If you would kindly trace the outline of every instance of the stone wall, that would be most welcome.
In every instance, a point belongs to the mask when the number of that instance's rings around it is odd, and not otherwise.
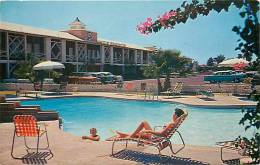
[[[219,84],[221,85],[215,84],[206,84],[202,85],[184,85],[183,90],[184,93],[195,93],[201,91],[208,91],[210,90],[215,93],[225,93],[242,94],[250,94],[251,92],[251,85],[249,84]]]
[[[66,91],[76,92],[80,91],[81,92],[117,92],[115,91],[121,90],[117,88],[117,84],[105,84],[107,85],[99,84],[68,84],[66,89],[68,90]]]
[[[30,83],[0,83],[0,90],[15,90],[13,91],[20,90],[34,90],[34,84]],[[58,84],[44,84],[43,86],[43,90],[47,91],[51,91],[54,90],[59,89],[60,85]]]
[[[184,83],[182,91],[182,93],[196,93],[202,90],[206,91],[210,90],[215,93],[224,93],[243,94],[250,94],[252,90],[251,89],[251,84],[237,83],[232,83],[214,84],[209,84],[193,85],[189,85]],[[148,91],[152,91],[156,93],[157,89],[157,83],[147,83],[147,89]],[[137,81],[139,82],[135,82],[134,86],[133,91],[140,91],[141,87],[141,83],[144,83],[144,81]],[[172,84],[172,87],[176,86],[174,85],[176,84]]]
[[[213,84],[193,85],[189,85],[185,84],[184,83],[182,92],[185,93],[196,93],[200,91],[201,90],[210,90],[215,93],[224,93],[243,94],[247,94],[251,93],[251,85],[249,84],[235,83],[237,84]],[[141,83],[145,83],[142,81],[135,81],[132,88],[127,90],[125,90],[127,85],[129,82],[125,82],[122,88],[120,88],[118,84],[108,84],[104,85],[98,84],[68,84],[66,90],[69,92],[124,92],[122,91],[130,92],[134,92],[141,91]],[[3,83],[1,84],[0,85],[0,90],[34,90],[33,85],[34,84],[26,83]],[[45,92],[46,91],[54,91],[58,89],[59,89],[59,84],[44,84],[43,88]],[[155,83],[147,83],[146,87],[147,91],[149,91],[155,93],[157,92],[157,84]],[[174,87],[175,84],[171,85]]]

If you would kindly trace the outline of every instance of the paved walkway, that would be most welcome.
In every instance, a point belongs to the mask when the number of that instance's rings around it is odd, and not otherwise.
[[[215,96],[211,98],[206,98],[200,95],[196,96],[184,95],[171,97],[165,96],[159,96],[158,98],[155,96],[151,96],[147,95],[146,98],[144,94],[130,93],[124,94],[126,93],[120,93],[98,92],[74,92],[69,95],[63,95],[49,96],[43,95],[39,97],[42,98],[50,98],[61,97],[82,96],[89,96],[104,97],[120,99],[140,100],[153,101],[160,101],[178,103],[189,105],[202,107],[221,108],[236,108],[249,107],[253,107],[257,105],[257,102],[252,101],[248,100],[245,98],[222,94],[215,94]],[[21,97],[17,99],[28,99],[28,97]]]
[[[149,164],[176,164],[180,165],[185,164],[221,164],[219,147],[204,147],[187,145],[180,153],[172,157],[168,156],[159,157],[156,149],[151,147],[136,147],[136,143],[130,144],[129,146],[129,150],[124,150],[113,157],[110,156],[111,152],[111,142],[102,141],[100,142],[95,142],[83,140],[79,137],[70,134],[58,129],[58,121],[47,122],[47,128],[50,141],[50,147],[55,156],[49,160],[45,161],[37,159],[17,160],[13,159],[10,154],[11,148],[13,131],[14,127],[12,123],[4,123],[0,124],[0,165],[7,165],[32,164],[68,165],[74,164],[81,165],[99,165],[103,164],[110,165],[126,165]],[[15,155],[22,156],[26,155],[23,144],[23,138],[18,138],[15,149]],[[237,158],[238,154],[229,151],[224,153],[229,158]],[[162,154],[170,155],[170,149],[165,149]],[[123,148],[123,144],[118,144],[117,149]],[[178,150],[179,145],[174,145],[174,151]],[[188,139],[193,137],[184,137]],[[30,141],[30,144],[35,144]],[[243,161],[247,161],[245,158]],[[37,158],[37,156],[33,157]]]

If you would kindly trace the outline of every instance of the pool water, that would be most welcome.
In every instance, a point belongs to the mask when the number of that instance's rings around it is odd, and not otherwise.
[[[112,130],[118,130],[124,132],[132,132],[142,120],[147,120],[152,126],[165,124],[170,121],[175,108],[178,104],[155,102],[124,100],[94,97],[72,97],[68,98],[46,99],[22,101],[22,105],[40,105],[42,110],[54,110],[58,111],[64,122],[64,130],[78,136],[87,135],[89,134],[89,129],[93,127],[97,128],[98,132],[102,140],[103,140],[114,135]],[[234,139],[239,135],[246,135],[243,127],[238,124],[243,115],[240,109],[217,109],[201,108],[186,106],[189,115],[179,129],[184,139],[186,144],[213,146],[217,141],[230,140]],[[176,144],[181,142],[175,134],[172,139]],[[251,133],[246,132],[250,137]]]

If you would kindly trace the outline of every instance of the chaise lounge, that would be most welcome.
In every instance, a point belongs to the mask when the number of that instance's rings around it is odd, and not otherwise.
[[[160,92],[163,94],[167,94],[169,99],[171,97],[169,96],[180,95],[181,94],[183,87],[183,82],[177,82],[175,86],[173,87],[175,88],[170,88],[166,91],[164,92]]]
[[[146,145],[156,147],[158,150],[160,155],[161,153],[161,151],[167,147],[169,147],[173,155],[174,155],[181,151],[185,147],[185,143],[180,132],[179,133],[178,129],[182,123],[186,118],[188,114],[187,111],[184,111],[184,115],[183,113],[179,118],[178,121],[174,126],[169,128],[167,131],[167,133],[163,136],[153,135],[152,133],[152,137],[151,140],[140,138],[143,136],[139,136],[139,138],[131,138],[127,137],[123,138],[119,137],[113,137],[110,139],[107,140],[109,141],[113,141],[112,146],[112,155],[116,154],[114,152],[114,150],[115,144],[118,142],[125,142],[125,148],[127,148],[128,142],[132,141],[137,143],[137,146],[142,146]],[[175,152],[173,150],[171,139],[171,138],[175,132],[177,132],[182,141],[182,144],[183,146]],[[157,127],[161,127],[162,126],[157,126],[153,129],[155,130]]]

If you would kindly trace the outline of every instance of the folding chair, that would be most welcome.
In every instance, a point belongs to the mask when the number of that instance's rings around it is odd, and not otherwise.
[[[232,150],[237,151],[239,155],[245,157],[243,156],[247,156],[249,155],[248,150],[248,145],[244,142],[243,146],[242,147],[242,143],[241,139],[235,139],[237,140],[228,141],[216,142],[216,145],[220,147],[221,148],[220,152],[221,150],[221,159],[223,163],[230,160],[227,159],[224,159],[223,157],[223,153],[224,149],[227,150]],[[229,159],[231,160],[233,159]]]
[[[51,156],[49,159],[54,156],[53,155],[53,154],[49,148],[49,142],[46,127],[46,125],[44,125],[44,129],[40,129],[42,128],[39,126],[35,117],[31,115],[15,115],[13,118],[14,126],[15,126],[13,138],[11,153],[11,156],[15,159],[23,159],[23,157],[15,157],[13,153],[15,140],[16,137],[24,137],[24,142],[27,149],[26,150],[29,155],[29,150],[36,150],[36,153],[39,153],[39,150],[48,150]],[[26,140],[26,137],[33,137],[37,138],[37,148],[29,147]],[[44,134],[45,134],[47,143],[47,146],[44,148],[39,148],[39,143],[40,137]]]

